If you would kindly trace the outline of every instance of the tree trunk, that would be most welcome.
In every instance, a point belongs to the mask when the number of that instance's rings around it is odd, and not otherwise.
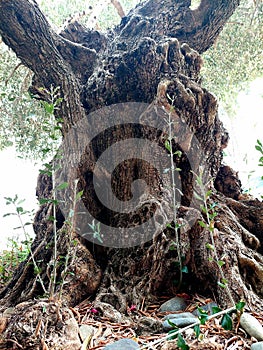
[[[218,117],[218,105],[215,97],[200,85],[200,72],[202,61],[200,54],[212,45],[226,22],[238,5],[238,0],[201,1],[200,7],[192,12],[189,0],[149,0],[139,5],[125,17],[117,27],[105,34],[87,29],[77,22],[70,24],[60,35],[54,32],[33,0],[0,0],[0,32],[5,43],[11,47],[24,64],[34,72],[32,90],[38,98],[48,101],[48,97],[41,88],[60,87],[62,102],[56,116],[63,119],[61,157],[55,157],[57,185],[66,182],[70,185],[62,194],[58,192],[60,203],[56,205],[58,281],[63,278],[64,258],[70,250],[70,262],[62,297],[72,306],[91,296],[100,301],[109,303],[124,313],[127,303],[139,304],[161,294],[174,294],[179,290],[175,281],[180,279],[178,263],[182,258],[189,271],[182,288],[186,291],[196,291],[213,295],[222,306],[230,305],[229,295],[218,285],[221,275],[212,251],[206,247],[211,241],[211,232],[197,223],[206,220],[196,195],[200,188],[195,179],[199,179],[213,191],[206,199],[211,208],[217,202],[217,215],[212,232],[218,254],[225,262],[223,268],[233,300],[244,299],[250,307],[261,308],[263,291],[263,256],[256,251],[262,238],[262,202],[247,199],[241,195],[240,182],[230,168],[221,168],[222,151],[227,145],[228,135]],[[34,227],[36,235],[32,250],[41,271],[41,277],[47,290],[50,283],[50,272],[54,263],[54,225],[50,218],[54,205],[50,202],[42,205],[35,217]],[[20,267],[9,284],[0,293],[3,308],[44,294],[29,257]],[[39,198],[50,198],[52,194],[52,178],[45,173],[38,178],[37,193]],[[74,195],[82,189],[83,195],[74,212],[73,227],[68,224]],[[171,143],[173,156],[169,158],[169,139]],[[175,184],[171,183],[171,173],[175,174]],[[106,152],[108,148],[115,149],[117,153]],[[74,193],[74,182],[77,178],[78,186]],[[174,246],[180,246],[180,258]],[[181,241],[176,244],[176,231]],[[216,178],[215,188],[211,178]],[[173,170],[173,165],[181,171]]]

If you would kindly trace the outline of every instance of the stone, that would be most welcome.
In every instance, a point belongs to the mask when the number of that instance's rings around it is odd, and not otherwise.
[[[240,324],[243,329],[252,337],[256,338],[257,340],[262,341],[263,339],[263,328],[261,324],[255,317],[248,313],[245,312],[241,315],[240,320]]]
[[[95,330],[97,329],[92,326],[83,324],[84,325],[80,325],[79,330],[79,334],[82,341],[83,342],[87,339],[85,338],[91,337],[95,334]]]
[[[204,305],[203,305],[199,307],[210,315],[212,315],[213,314],[212,307],[218,307],[218,306],[215,302],[212,302],[208,303]],[[193,312],[194,315],[199,316],[200,316],[200,311],[199,313],[198,309],[195,309]]]
[[[159,311],[161,312],[165,312],[169,311],[171,312],[182,311],[186,309],[187,305],[187,304],[184,298],[179,297],[175,297],[167,301],[161,305]]]
[[[196,316],[189,312],[184,312],[186,313],[172,314],[166,315],[163,319],[163,329],[166,331],[168,331],[174,328],[174,326],[179,327],[184,327],[195,323],[199,320],[198,319]],[[168,322],[170,321],[173,325],[172,325]]]
[[[263,341],[259,342],[258,342],[251,345],[251,350],[263,350]]]
[[[162,322],[159,320],[155,318],[143,316],[138,319],[136,327],[136,334],[140,334],[140,335],[144,334],[146,335],[148,334],[161,333],[163,330]]]
[[[134,341],[130,339],[122,339],[112,344],[107,345],[104,349],[105,350],[136,350],[140,349],[139,344]]]

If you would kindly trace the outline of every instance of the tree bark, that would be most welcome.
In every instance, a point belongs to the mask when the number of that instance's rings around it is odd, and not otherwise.
[[[163,293],[174,293],[178,290],[173,280],[178,280],[180,272],[175,267],[179,256],[174,248],[173,196],[170,183],[164,176],[163,181],[148,163],[129,158],[129,167],[125,161],[116,169],[111,183],[118,198],[123,201],[128,201],[132,198],[131,189],[134,180],[144,179],[148,186],[134,213],[116,215],[100,203],[92,184],[96,162],[108,146],[135,137],[155,143],[168,154],[164,141],[170,138],[167,129],[152,128],[145,122],[153,117],[163,121],[170,116],[177,139],[172,143],[173,151],[181,152],[183,156],[174,155],[173,160],[177,167],[181,169],[179,177],[183,194],[176,218],[181,223],[179,232],[181,253],[190,271],[187,289],[194,291],[196,285],[202,286],[201,293],[207,292],[214,295],[222,306],[229,305],[229,300],[224,290],[216,284],[220,278],[220,272],[215,262],[210,260],[212,252],[206,248],[212,237],[196,220],[205,220],[193,194],[196,190],[193,172],[207,180],[217,176],[222,163],[222,151],[227,145],[228,135],[218,117],[216,98],[200,85],[200,72],[202,61],[200,54],[212,45],[228,19],[239,4],[238,0],[203,0],[197,10],[190,10],[190,0],[151,0],[141,3],[121,21],[120,25],[105,34],[88,29],[76,22],[71,24],[60,34],[55,33],[34,1],[24,0],[0,0],[0,32],[5,43],[13,49],[22,62],[34,72],[32,90],[38,98],[49,100],[41,88],[60,87],[62,102],[56,117],[63,117],[62,132],[67,155],[65,171],[70,185],[78,178],[78,191],[83,190],[83,203],[97,220],[113,227],[136,227],[157,213],[160,220],[173,225],[160,231],[155,219],[156,227],[150,235],[151,239],[144,240],[140,245],[120,248],[103,246],[98,239],[86,240],[75,230],[73,234],[75,248],[70,244],[64,211],[57,208],[56,218],[59,231],[58,244],[58,256],[64,257],[69,249],[74,250],[74,260],[70,266],[71,277],[65,286],[63,297],[71,305],[75,305],[87,297],[96,295],[96,301],[108,302],[124,313],[128,302],[137,304]],[[239,181],[235,181],[234,198],[225,189],[226,174],[221,172],[216,181],[219,194],[211,183],[212,195],[208,200],[210,204],[219,203],[218,216],[213,233],[217,248],[225,263],[223,268],[234,300],[245,299],[250,307],[258,308],[262,307],[262,287],[263,260],[262,255],[256,252],[261,238],[257,227],[262,227],[262,202],[241,201]],[[40,262],[41,276],[45,284],[49,285],[52,265],[53,231],[53,225],[49,218],[52,212],[52,203],[48,203],[39,208],[34,225],[36,236],[32,249],[35,259]],[[43,293],[36,277],[29,257],[20,267],[9,284],[0,294],[2,307],[21,302]],[[87,144],[85,137],[90,137],[89,130],[104,130],[108,124],[99,113],[99,108],[125,103],[119,112],[120,120],[126,120],[128,102],[142,103],[137,124],[115,125],[106,132],[101,132]],[[50,198],[53,181],[48,175],[39,175],[37,193],[39,198]],[[97,175],[101,185],[112,176],[103,166]],[[83,136],[69,137],[82,124]],[[77,164],[75,156],[80,143],[83,144]],[[249,212],[252,206],[255,218],[251,219]],[[95,111],[99,114],[95,120],[90,114]],[[145,148],[143,155],[153,155]],[[162,163],[164,159],[155,159],[156,163]],[[63,268],[57,270],[60,279]],[[67,191],[64,199],[70,197]]]

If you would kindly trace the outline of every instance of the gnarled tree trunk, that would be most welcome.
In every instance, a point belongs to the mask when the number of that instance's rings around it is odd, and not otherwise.
[[[75,212],[74,246],[69,242],[67,216],[70,205],[61,204],[70,201],[70,187],[65,191],[57,208],[58,246],[57,256],[65,256],[70,248],[75,260],[69,267],[71,275],[64,287],[63,296],[72,306],[92,295],[99,301],[107,302],[125,313],[127,302],[139,305],[142,299],[178,291],[174,281],[179,279],[180,272],[175,263],[180,259],[175,246],[174,213],[176,209],[181,255],[189,270],[188,289],[194,291],[198,285],[202,293],[209,293],[217,298],[218,303],[224,306],[230,303],[228,295],[217,283],[221,277],[216,262],[210,259],[213,254],[206,246],[212,241],[209,231],[200,226],[196,221],[205,220],[194,194],[197,190],[195,172],[205,183],[217,175],[216,188],[210,183],[213,193],[207,203],[218,203],[213,237],[220,257],[225,257],[223,269],[234,301],[245,299],[250,307],[262,307],[263,283],[263,256],[257,252],[263,225],[261,202],[241,197],[240,183],[231,169],[222,167],[222,149],[227,146],[228,135],[219,119],[216,98],[201,85],[200,72],[202,61],[200,54],[212,45],[226,22],[238,5],[239,0],[203,0],[197,10],[190,10],[190,0],[149,0],[140,4],[125,17],[117,27],[106,33],[89,30],[78,23],[71,23],[60,35],[54,32],[33,0],[0,0],[0,32],[5,43],[11,47],[24,64],[35,73],[31,90],[40,98],[49,100],[41,88],[60,87],[62,102],[56,116],[63,119],[62,133],[63,137],[61,168],[57,171],[57,179],[66,180],[71,185],[78,179],[78,191],[84,190],[80,206]],[[52,213],[52,202],[40,206],[34,225],[36,237],[31,250],[41,270],[41,276],[47,289],[53,264],[54,228],[49,218]],[[34,274],[30,256],[19,268],[12,280],[0,294],[2,307],[24,301],[44,293]],[[94,187],[94,178],[102,190],[103,199],[110,197],[110,184],[119,202],[131,201],[133,188],[139,195],[132,212],[112,210],[102,203]],[[96,170],[96,164],[107,148],[121,142],[123,154],[118,165],[109,172],[110,165],[102,162]],[[170,181],[171,166],[167,141],[172,138],[173,160],[179,171],[176,184],[183,194],[176,197],[177,209],[173,206],[173,188]],[[37,190],[38,198],[50,198],[52,190],[52,179],[47,175],[39,175]],[[102,223],[101,230],[90,235],[86,231],[91,217]],[[152,224],[140,233],[140,226],[152,219]],[[129,236],[129,229],[138,230],[135,236]],[[63,263],[58,270],[58,279],[62,277]],[[143,188],[137,179],[144,179],[147,185]],[[125,147],[126,140],[134,140]],[[147,140],[146,144],[140,144],[140,140]],[[128,153],[132,147],[135,153]],[[109,160],[116,160],[110,154]]]

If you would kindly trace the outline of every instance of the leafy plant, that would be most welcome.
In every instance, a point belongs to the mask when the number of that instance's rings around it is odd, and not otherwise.
[[[219,270],[221,278],[218,282],[219,286],[225,289],[229,299],[233,306],[235,303],[230,290],[228,286],[228,282],[226,278],[222,267],[224,266],[225,262],[221,259],[219,257],[216,247],[214,239],[215,227],[214,228],[215,220],[217,215],[217,211],[218,203],[214,202],[209,204],[208,201],[213,191],[207,189],[211,181],[210,179],[206,184],[203,183],[202,174],[198,175],[193,173],[196,179],[197,186],[198,190],[194,194],[197,199],[201,201],[201,205],[200,206],[205,218],[204,220],[199,220],[198,222],[200,226],[209,232],[210,238],[210,242],[206,242],[206,248],[213,252],[213,257],[209,258],[211,262],[215,262]]]
[[[4,197],[6,201],[6,205],[11,205],[15,208],[14,212],[11,212],[4,215],[4,217],[9,216],[16,216],[18,219],[20,225],[14,228],[15,229],[22,229],[25,239],[24,243],[26,246],[26,248],[30,255],[30,258],[32,262],[34,267],[34,271],[37,277],[38,282],[39,281],[44,292],[47,293],[47,292],[42,279],[40,275],[40,270],[38,266],[33,253],[31,249],[31,238],[28,234],[26,229],[26,225],[27,226],[32,224],[29,222],[24,223],[23,220],[23,216],[27,214],[33,214],[33,211],[29,211],[25,210],[22,206],[22,203],[26,200],[20,200],[16,194],[14,198],[8,197]]]
[[[61,280],[59,294],[59,299],[61,299],[64,285],[65,285],[67,276],[70,274],[69,267],[70,259],[71,261],[71,265],[73,265],[75,259],[76,253],[76,242],[74,239],[74,232],[77,230],[76,225],[75,217],[77,210],[77,204],[78,202],[81,198],[83,194],[83,190],[78,192],[77,191],[78,180],[75,180],[74,185],[73,194],[73,198],[70,198],[72,203],[71,204],[71,209],[69,210],[69,214],[67,220],[65,221],[66,231],[68,241],[67,246],[67,252],[65,258],[64,267],[62,272],[61,273]],[[63,189],[65,188],[63,185]]]
[[[29,247],[30,247],[32,240],[31,238],[29,242],[27,241],[23,241],[20,243],[18,242],[14,239],[9,238],[8,243],[7,249],[3,250],[0,255],[0,288],[6,284],[11,278],[12,277],[14,272],[20,263],[26,260],[26,259],[30,253]]]
[[[174,245],[172,244],[170,248],[172,250],[176,248],[178,260],[179,274],[179,280],[177,286],[178,289],[180,289],[182,283],[183,271],[183,266],[181,250],[180,243],[179,234],[179,230],[182,224],[177,221],[177,210],[179,206],[177,199],[178,191],[182,195],[181,191],[177,188],[176,183],[176,172],[180,172],[182,170],[176,167],[174,163],[174,157],[176,156],[180,158],[182,156],[182,152],[179,150],[174,150],[173,146],[173,142],[174,142],[176,138],[172,133],[172,127],[173,123],[172,118],[173,104],[173,100],[168,94],[168,98],[171,102],[171,110],[168,114],[168,120],[166,120],[168,127],[168,137],[165,141],[164,145],[169,154],[170,160],[170,168],[165,170],[165,172],[169,172],[171,177],[171,191],[172,195],[173,217],[173,223],[167,225],[167,229],[168,228],[174,231],[175,235],[175,240]]]
[[[53,224],[54,245],[53,252],[53,261],[49,263],[51,267],[52,264],[52,272],[50,277],[49,292],[49,297],[52,298],[54,297],[57,280],[58,258],[57,251],[58,253],[57,244],[58,240],[57,223],[56,212],[59,201],[57,200],[56,191],[67,187],[66,183],[57,184],[56,181],[55,172],[58,170],[57,161],[60,157],[60,155],[54,142],[51,142],[51,147],[43,150],[45,154],[49,154],[52,159],[50,163],[44,163],[45,168],[39,172],[47,175],[51,177],[52,187],[51,194],[51,198],[44,198],[40,199],[40,204],[52,203],[52,215],[48,218]],[[50,90],[43,88],[39,89],[40,92],[45,94],[46,100],[41,102],[47,116],[46,128],[45,130],[50,140],[55,142],[59,140],[61,136],[61,126],[62,120],[55,117],[55,111],[58,110],[59,106],[63,100],[60,96],[60,88],[56,87],[54,88],[51,84]]]
[[[93,235],[93,239],[97,240],[101,243],[103,243],[103,240],[101,235],[101,231],[100,222],[96,223],[94,219],[93,219],[91,224],[88,224],[92,231],[91,233],[89,232],[85,234],[91,234]]]

